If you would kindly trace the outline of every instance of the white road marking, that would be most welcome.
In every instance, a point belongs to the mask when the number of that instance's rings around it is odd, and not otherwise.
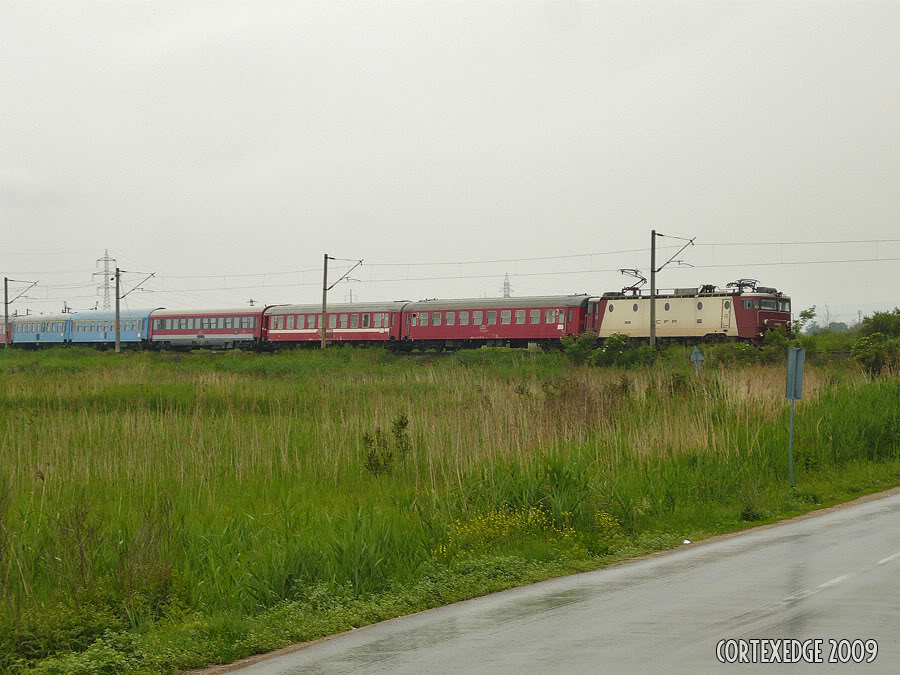
[[[878,565],[882,565],[886,563],[899,557],[900,557],[900,552],[899,552],[880,560],[875,564]]]

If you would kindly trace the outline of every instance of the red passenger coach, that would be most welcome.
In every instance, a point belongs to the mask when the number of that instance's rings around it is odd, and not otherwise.
[[[186,349],[202,347],[213,348],[248,348],[257,347],[265,340],[263,316],[266,307],[255,307],[197,310],[158,310],[151,314],[150,340],[152,345],[162,348]]]
[[[406,302],[333,304],[327,306],[326,335],[328,341],[362,343],[378,343],[391,342],[399,340],[401,311]],[[280,305],[268,308],[265,313],[267,341],[274,345],[320,344],[321,339],[321,305]]]
[[[527,346],[528,342],[543,343],[555,342],[566,335],[578,335],[583,331],[589,295],[569,295],[520,298],[465,299],[455,300],[430,300],[407,304],[403,309],[403,332],[400,340],[414,342],[417,346],[452,347],[488,345],[505,346]]]

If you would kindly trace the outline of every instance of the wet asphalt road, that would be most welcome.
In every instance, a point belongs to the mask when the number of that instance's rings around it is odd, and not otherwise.
[[[541,583],[378,624],[240,670],[247,675],[317,673],[441,673],[658,672],[900,672],[900,498],[899,494],[820,516],[703,545],[682,547],[678,552],[614,568]],[[716,643],[723,638],[769,638],[824,639],[822,658],[829,658],[828,639],[877,639],[880,651],[872,664],[722,665],[716,658]]]

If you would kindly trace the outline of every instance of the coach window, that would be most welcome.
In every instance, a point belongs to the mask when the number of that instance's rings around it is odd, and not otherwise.
[[[410,321],[410,325],[414,327],[418,325],[418,314],[416,313],[412,313],[411,316]]]
[[[487,319],[486,323],[489,325],[495,325],[497,322],[497,311],[492,310],[487,312]]]
[[[362,315],[362,328],[367,329],[371,327],[371,315],[367,313]]]
[[[555,323],[555,311],[552,309],[546,309],[544,313],[545,315],[544,322],[548,324]]]
[[[330,330],[336,328],[337,324],[337,314],[327,314],[327,326]]]
[[[233,317],[229,316],[224,318],[224,327],[227,329],[232,329],[234,325],[233,321],[234,321]]]
[[[446,326],[452,326],[456,324],[456,312],[452,311],[446,312],[445,321]]]
[[[541,312],[540,309],[534,309],[530,311],[529,322],[531,324],[540,324],[540,316]]]
[[[383,313],[373,313],[370,326],[372,328],[381,328],[383,324]]]
[[[351,314],[350,317],[350,328],[356,329],[359,328],[359,315],[357,314]]]
[[[432,312],[432,326],[440,326],[442,323],[442,312]]]
[[[473,311],[472,316],[472,325],[482,325],[483,321],[483,311]]]
[[[418,316],[419,316],[419,322],[420,326],[429,326],[429,312],[420,312]]]
[[[500,318],[501,324],[506,325],[511,323],[512,314],[512,310],[501,310],[500,314]]]
[[[459,325],[469,325],[469,311],[459,311]]]
[[[515,315],[515,321],[517,325],[525,324],[526,320],[526,310],[516,310]]]
[[[703,306],[703,304],[702,302],[698,302],[697,304],[697,308],[698,310],[702,310]]]

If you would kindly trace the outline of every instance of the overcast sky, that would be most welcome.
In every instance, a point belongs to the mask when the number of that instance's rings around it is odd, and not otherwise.
[[[649,268],[649,257],[648,248],[651,228],[700,243],[678,256],[695,268],[669,266],[660,276],[660,287],[693,286],[751,276],[791,294],[796,308],[827,305],[838,320],[900,303],[900,241],[898,222],[900,10],[899,2],[460,2],[456,1],[288,2],[0,2],[0,274],[42,283],[14,306],[43,312],[95,304],[91,273],[106,248],[124,269],[159,275],[127,298],[127,305],[180,307],[321,300],[321,255],[365,259],[367,264],[330,293],[331,300],[367,300],[498,295],[507,272],[515,295],[607,291],[625,285],[617,267]],[[878,240],[882,243],[777,245],[768,242]],[[796,262],[878,258],[882,261],[800,265]],[[505,259],[485,264],[421,265]],[[253,277],[212,276],[297,271]],[[535,261],[527,258],[603,254]]]

